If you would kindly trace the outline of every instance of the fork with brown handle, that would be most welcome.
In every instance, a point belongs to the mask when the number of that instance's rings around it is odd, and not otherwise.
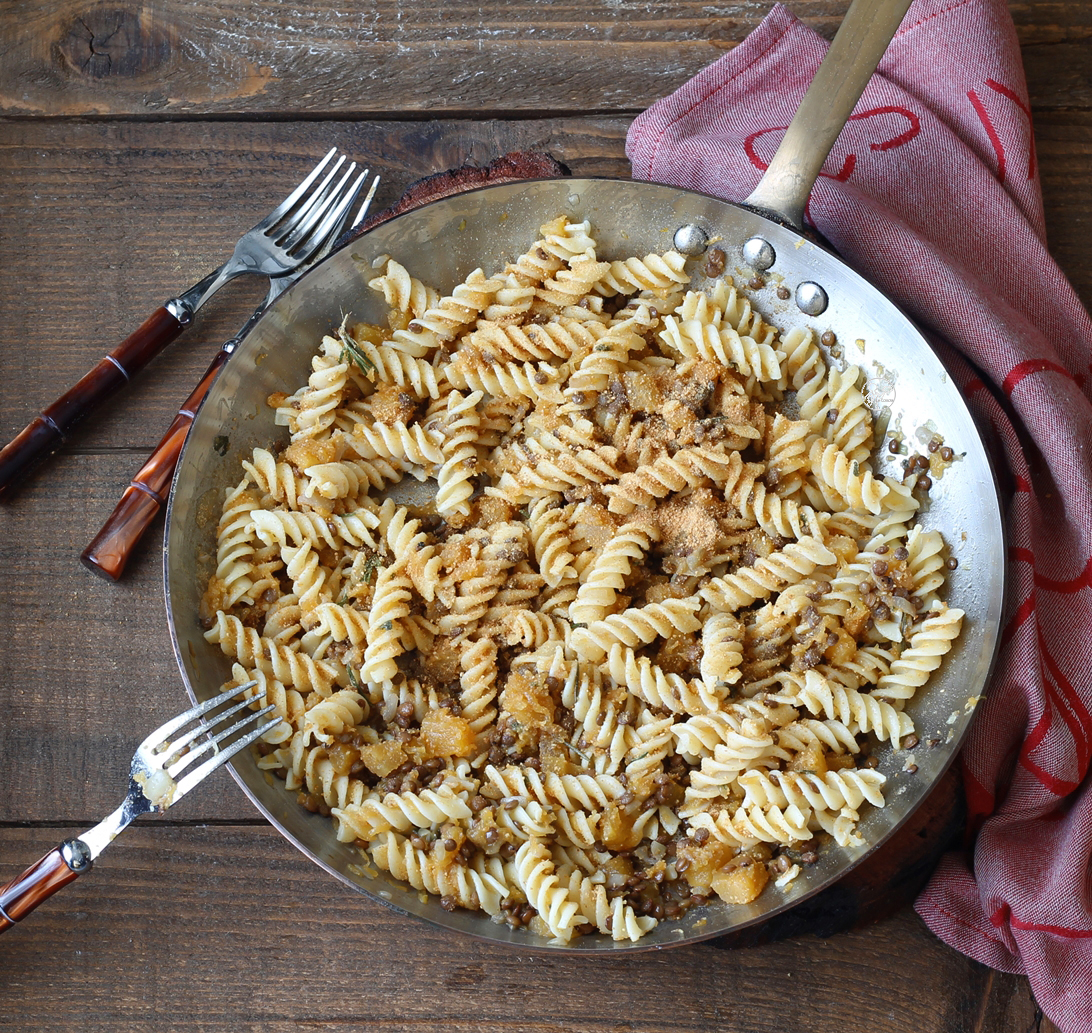
[[[182,294],[161,306],[137,329],[64,394],[34,418],[0,453],[0,496],[61,445],[77,422],[113,395],[191,324],[197,311],[223,284],[247,272],[273,277],[282,276],[310,259],[326,243],[331,229],[344,214],[349,196],[359,185],[353,181],[355,162],[342,169],[348,159],[333,147],[283,203],[241,237],[228,261]]]
[[[181,407],[167,431],[149,458],[132,479],[111,515],[81,555],[81,561],[86,568],[107,579],[117,581],[121,576],[133,551],[166,501],[180,454],[199,407],[223,365],[260,318],[268,305],[305,272],[324,257],[344,227],[340,224],[331,231],[328,243],[310,260],[284,276],[271,278],[267,296],[252,314],[237,335],[223,345],[196,387]],[[349,227],[355,227],[366,214],[379,183],[378,175],[373,181]]]
[[[128,792],[123,802],[109,817],[78,837],[64,841],[0,890],[0,933],[8,929],[63,886],[91,869],[94,860],[139,814],[166,810],[212,773],[278,723],[280,719],[260,720],[277,708],[273,704],[236,716],[253,705],[253,699],[236,699],[257,683],[251,682],[227,690],[173,718],[146,738],[138,747],[132,759]],[[192,763],[210,754],[199,766],[188,771]]]

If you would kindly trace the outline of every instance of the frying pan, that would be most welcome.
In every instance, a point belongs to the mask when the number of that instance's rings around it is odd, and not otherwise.
[[[310,357],[319,340],[350,313],[354,320],[381,322],[386,316],[382,297],[367,287],[376,260],[389,254],[426,282],[448,292],[478,265],[490,272],[517,258],[537,237],[540,224],[561,214],[592,222],[600,257],[615,258],[664,251],[674,243],[695,252],[714,239],[727,256],[727,271],[746,281],[760,269],[766,285],[752,292],[755,307],[784,332],[799,325],[834,334],[841,352],[827,362],[856,364],[866,371],[868,399],[879,429],[899,432],[916,451],[938,435],[958,456],[934,485],[920,522],[943,533],[959,566],[950,576],[948,601],[967,612],[960,639],[928,685],[907,707],[920,739],[910,772],[906,753],[881,748],[875,755],[886,781],[887,807],[869,810],[858,826],[861,846],[825,848],[816,862],[782,890],[771,885],[750,905],[729,905],[715,901],[659,925],[635,945],[592,934],[560,948],[527,932],[495,924],[484,914],[442,910],[439,901],[370,868],[357,848],[337,842],[331,820],[306,812],[281,785],[270,783],[252,760],[234,762],[233,775],[261,813],[310,859],[345,884],[403,912],[482,938],[528,947],[602,953],[663,947],[714,937],[772,917],[833,883],[888,838],[928,794],[957,753],[988,680],[998,638],[1003,599],[1003,530],[996,488],[986,451],[968,409],[939,359],[907,316],[842,261],[798,231],[804,204],[822,162],[908,5],[857,0],[800,110],[818,129],[809,131],[798,115],[768,173],[744,206],[663,185],[605,179],[566,179],[517,182],[458,194],[398,216],[368,231],[315,268],[275,303],[227,363],[196,418],[177,471],[168,511],[164,559],[166,604],[175,651],[188,692],[195,700],[210,697],[230,675],[230,662],[203,638],[197,616],[202,589],[215,567],[216,529],[225,490],[239,482],[241,459],[285,440],[264,400],[273,392],[291,392],[308,377]],[[883,453],[876,473],[902,475],[901,458]],[[841,106],[821,118],[813,109],[824,98]]]

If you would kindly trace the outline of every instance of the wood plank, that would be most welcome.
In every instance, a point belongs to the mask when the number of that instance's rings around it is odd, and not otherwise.
[[[1046,216],[1047,238],[1052,254],[1072,283],[1087,309],[1092,307],[1092,256],[1086,243],[1092,234],[1092,118],[1065,113],[1046,113],[1035,118],[1035,134],[1038,163]]]
[[[1022,46],[1043,44],[1076,43],[1092,38],[1092,5],[1082,1],[1075,3],[1064,0],[1027,0],[1027,2],[1010,2],[1008,6]]]
[[[5,29],[0,47],[0,110],[16,115],[138,114],[149,115],[291,111],[358,115],[399,111],[447,113],[491,110],[564,110],[639,109],[649,102],[652,72],[669,66],[687,78],[748,32],[763,13],[746,4],[727,4],[713,17],[701,3],[651,4],[637,12],[610,5],[537,4],[516,0],[486,6],[405,4],[397,0],[379,0],[348,18],[334,4],[317,0],[288,12],[276,5],[255,5],[244,12],[214,3],[167,3],[143,14],[123,6],[97,9],[71,0]],[[828,14],[830,4],[801,4],[816,9],[820,20]]]
[[[945,947],[908,910],[867,929],[823,939],[809,937],[743,950],[719,950],[707,944],[599,959],[517,950],[470,939],[400,916],[326,877],[270,829],[228,827],[132,829],[103,855],[93,872],[72,884],[0,940],[5,990],[22,1004],[5,1015],[5,1029],[29,1033],[52,1027],[105,1031],[142,1029],[228,1031],[244,1027],[279,1033],[304,1027],[361,1025],[394,1033],[431,1028],[456,1031],[515,1030],[666,1033],[692,1029],[756,1033],[774,1028],[829,1033],[881,1028],[887,1033],[1002,1033],[1035,1027],[1038,1012],[1022,978],[993,972]],[[7,879],[67,832],[63,829],[0,829],[0,878]]]
[[[731,3],[710,6],[701,2],[585,5],[508,0],[485,6],[408,4],[398,0],[375,0],[349,16],[330,0],[311,0],[305,5],[252,4],[243,9],[212,2],[189,3],[176,0],[149,8],[123,4],[93,5],[83,0],[67,0],[52,6],[25,5],[24,16],[0,23],[0,113],[23,116],[138,116],[161,119],[204,115],[247,116],[290,113],[312,117],[454,116],[529,113],[636,113],[684,82],[744,38],[769,10],[769,4]],[[1092,5],[1047,2],[1012,4],[1020,41],[1039,49],[1028,57],[1036,107],[1087,106],[1092,55],[1088,47]],[[796,0],[788,6],[806,23],[830,38],[848,5],[842,0]]]
[[[163,530],[157,526],[133,560],[130,573],[119,585],[101,580],[82,568],[77,557],[111,510],[133,467],[133,455],[113,453],[62,457],[13,500],[0,508],[0,624],[7,644],[0,652],[0,692],[6,717],[0,728],[0,754],[16,777],[5,779],[5,792],[0,795],[0,822],[95,822],[116,807],[125,788],[130,759],[137,744],[158,725],[188,705],[173,654],[163,606],[159,554]],[[254,811],[226,775],[221,775],[172,812],[172,819],[253,819]]]

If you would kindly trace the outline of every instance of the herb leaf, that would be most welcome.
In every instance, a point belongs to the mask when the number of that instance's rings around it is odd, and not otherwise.
[[[368,374],[376,372],[376,367],[360,349],[358,343],[345,331],[344,322],[338,329],[337,333],[343,347],[339,357],[339,362],[352,361],[363,373]]]
[[[378,555],[372,553],[367,556],[362,567],[361,578],[365,583],[369,583],[377,570],[381,565],[381,561]]]

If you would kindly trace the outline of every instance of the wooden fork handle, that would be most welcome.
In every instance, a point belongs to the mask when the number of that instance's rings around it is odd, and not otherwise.
[[[77,422],[112,396],[180,334],[188,323],[176,317],[166,306],[161,306],[138,329],[107,355],[71,388],[47,408],[0,451],[0,495],[25,478],[32,468],[59,448]]]
[[[93,867],[90,856],[80,840],[70,840],[49,852],[14,879],[0,889],[0,932],[4,932],[65,885]]]
[[[135,476],[112,513],[93,540],[80,556],[82,564],[97,575],[116,581],[120,578],[133,551],[166,501],[180,454],[198,409],[231,351],[222,349],[210,365],[199,383],[179,411],[168,430],[149,458]]]

